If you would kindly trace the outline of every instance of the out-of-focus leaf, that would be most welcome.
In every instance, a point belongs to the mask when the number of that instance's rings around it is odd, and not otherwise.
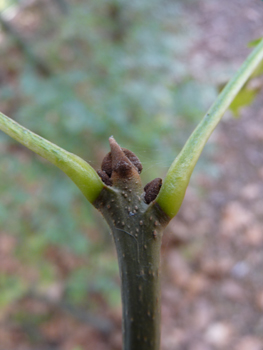
[[[254,88],[251,87],[250,84],[246,84],[241,90],[231,104],[229,108],[233,113],[235,117],[238,117],[239,115],[240,110],[244,107],[248,106],[253,102],[257,95],[260,89],[258,87]]]
[[[263,74],[263,62],[261,62],[251,77],[252,80],[254,77],[257,77]]]
[[[248,45],[248,47],[254,47],[258,45],[256,44],[260,44],[259,43],[262,39],[263,37],[259,37],[261,38],[258,38],[249,42]]]
[[[241,109],[252,104],[258,94],[261,90],[263,85],[263,61],[261,61],[247,82],[240,91],[238,95],[236,97],[231,104],[229,108],[233,113],[234,117],[238,117]],[[255,46],[260,40],[262,38],[255,40],[255,45],[251,45],[251,46]],[[223,85],[219,87],[219,91],[223,90],[224,85]]]

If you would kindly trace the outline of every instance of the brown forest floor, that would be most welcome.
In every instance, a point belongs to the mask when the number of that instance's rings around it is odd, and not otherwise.
[[[162,290],[163,295],[162,316],[163,320],[162,335],[162,350],[214,350],[218,349],[241,350],[263,350],[263,224],[263,110],[262,93],[252,107],[243,110],[240,119],[232,119],[228,114],[211,139],[216,145],[213,161],[219,169],[217,178],[208,177],[204,172],[196,176],[188,190],[185,201],[178,215],[169,226],[164,237],[162,258],[163,280]],[[248,51],[244,47],[246,43],[262,34],[262,23],[263,5],[260,0],[247,1],[243,0],[210,0],[187,5],[185,12],[198,27],[201,39],[194,43],[189,60],[189,68],[198,78],[209,75],[212,80],[216,71],[241,63]],[[121,350],[121,313],[113,314],[107,312],[115,328],[108,336],[89,326],[59,312],[46,325],[41,331],[47,346],[31,348],[20,331],[13,327],[12,333],[3,326],[0,330],[0,350],[77,350],[76,343],[81,345],[82,349],[113,350]],[[36,302],[35,309],[43,307],[41,303]]]

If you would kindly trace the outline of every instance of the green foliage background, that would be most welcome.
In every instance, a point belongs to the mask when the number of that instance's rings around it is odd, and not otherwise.
[[[184,13],[183,2],[135,0],[131,2],[126,0],[76,0],[71,2],[61,1],[37,2],[24,8],[22,1],[0,1],[3,16],[13,9],[20,12],[13,24],[30,52],[21,52],[14,37],[6,32],[0,48],[3,79],[0,89],[0,106],[3,111],[25,126],[69,151],[81,156],[97,169],[108,148],[108,137],[113,135],[122,146],[130,149],[138,155],[144,166],[143,179],[145,183],[157,176],[163,176],[174,157],[198,121],[215,97],[215,88],[195,80],[187,70],[187,56],[195,33]],[[0,138],[0,232],[14,235],[17,243],[14,254],[23,266],[36,268],[39,274],[34,278],[2,273],[0,277],[0,306],[7,306],[31,290],[42,291],[58,281],[63,284],[63,295],[66,300],[84,305],[92,293],[100,293],[106,301],[113,306],[119,303],[118,270],[108,230],[100,217],[86,201],[78,190],[63,173],[1,133]],[[48,255],[51,246],[61,250],[81,261],[63,275]],[[31,51],[51,70],[47,76],[37,69]]]

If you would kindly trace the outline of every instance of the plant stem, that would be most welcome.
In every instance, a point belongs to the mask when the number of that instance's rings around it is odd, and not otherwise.
[[[31,150],[49,161],[65,172],[80,189],[87,199],[92,203],[97,198],[103,187],[103,184],[95,170],[86,162],[81,158],[65,150],[27,129],[22,126],[2,113],[0,111],[0,129],[8,135]]]
[[[123,313],[123,338],[124,350],[159,350],[160,344],[160,307],[161,303],[160,292],[160,253],[162,233],[164,228],[169,221],[169,219],[160,209],[157,205],[147,205],[142,199],[142,194],[129,186],[124,186],[123,191],[118,191],[114,190],[110,192],[105,189],[94,204],[102,213],[110,227],[113,235],[117,252],[121,282]]]
[[[207,113],[198,125],[191,135],[181,151],[174,161],[169,169],[159,194],[156,201],[167,215],[171,218],[176,215],[182,203],[191,175],[205,145],[211,134],[220,121],[223,115],[248,79],[263,59],[263,38],[245,61],[230,81],[229,81]]]
[[[170,222],[168,217],[154,201],[149,205],[144,200],[144,191],[139,174],[141,169],[139,159],[131,152],[121,148],[112,137],[109,138],[111,152],[103,159],[102,166],[111,178],[112,187],[105,187],[93,204],[102,214],[109,225],[114,238],[118,259],[121,282],[123,313],[123,338],[124,350],[159,350],[160,342],[160,252],[163,229]]]
[[[145,239],[151,235],[151,230],[145,228],[143,234],[136,240],[117,229],[113,231],[114,238],[117,251],[120,270],[123,310],[123,322],[124,350],[146,349],[158,350],[160,342],[160,275],[159,271],[160,265],[160,240],[155,243],[153,238]]]

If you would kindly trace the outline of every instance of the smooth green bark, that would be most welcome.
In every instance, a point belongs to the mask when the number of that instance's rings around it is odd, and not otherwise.
[[[147,205],[143,200],[144,193],[142,188],[134,188],[133,183],[124,181],[122,186],[121,182],[109,192],[107,188],[104,189],[99,197],[94,204],[97,209],[102,213],[108,224],[111,230],[114,240],[118,257],[121,285],[121,290],[123,310],[123,350],[160,350],[161,297],[160,288],[160,256],[162,236],[164,228],[170,220],[157,205]]]
[[[171,218],[176,215],[182,203],[191,175],[205,145],[211,134],[221,119],[223,115],[242,87],[263,59],[263,39],[248,57],[235,75],[224,88],[205,116],[191,135],[182,150],[176,158],[169,169],[160,192],[156,200],[156,201],[167,215]]]
[[[71,179],[80,189],[88,200],[92,203],[94,202],[102,190],[104,186],[100,178],[94,169],[89,164],[79,157],[59,147],[20,125],[0,112],[0,130],[1,130],[31,150],[49,161],[55,165],[68,175]]]

